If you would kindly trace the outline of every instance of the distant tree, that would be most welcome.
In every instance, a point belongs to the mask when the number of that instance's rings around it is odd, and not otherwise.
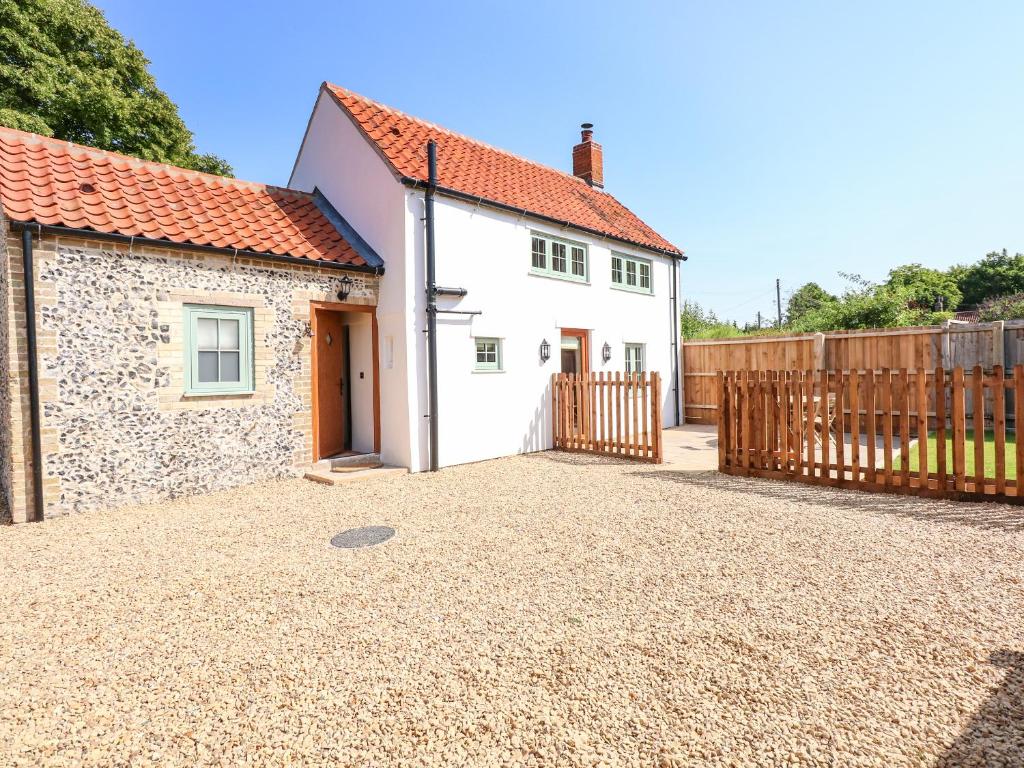
[[[954,267],[951,273],[962,293],[962,305],[972,307],[982,304],[986,299],[1017,294],[1024,292],[1024,254],[1016,253],[1011,256],[1005,248],[1000,252],[990,252],[982,259],[974,264]]]
[[[786,309],[787,318],[791,323],[799,319],[808,313],[819,309],[826,303],[836,301],[836,297],[822,289],[815,281],[803,285],[790,296]]]
[[[953,273],[924,267],[920,264],[912,263],[890,270],[886,286],[890,288],[902,290],[911,308],[930,311],[952,310],[961,304],[962,294]]]
[[[101,12],[83,0],[0,0],[0,124],[134,156],[227,176],[232,169],[222,158],[196,152],[192,135],[180,117],[176,106],[157,85],[148,70],[148,61],[139,49],[110,26]]]
[[[915,306],[914,295],[908,287],[874,284],[857,275],[841,273],[852,285],[837,301],[823,303],[818,309],[809,312],[792,324],[792,330],[805,332],[850,329],[861,329],[934,324],[951,316],[952,312],[936,312],[930,309]]]
[[[718,319],[713,310],[704,310],[698,302],[684,301],[681,311],[681,334],[684,339],[709,338],[727,338],[741,335],[739,329],[732,324]]]
[[[979,306],[979,319],[983,322],[990,322],[1000,320],[1024,319],[1024,293],[988,299]]]

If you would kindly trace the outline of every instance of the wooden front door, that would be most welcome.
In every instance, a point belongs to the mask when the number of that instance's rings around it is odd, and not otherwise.
[[[589,362],[588,338],[585,330],[577,329],[562,329],[560,350],[561,354],[561,373],[581,374],[590,370]]]
[[[345,327],[341,313],[327,310],[316,310],[315,346],[316,356],[316,389],[314,393],[314,417],[317,422],[317,459],[329,457],[343,452],[348,449],[347,430],[349,383],[346,379]]]

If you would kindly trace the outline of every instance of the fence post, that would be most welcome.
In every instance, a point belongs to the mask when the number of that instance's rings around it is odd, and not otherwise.
[[[985,430],[984,377],[982,365],[976,365],[972,371],[973,412],[972,421],[974,444],[974,457],[975,465],[974,480],[976,493],[984,493],[984,444]]]
[[[954,486],[957,491],[964,491],[966,487],[965,457],[966,445],[966,422],[965,383],[964,370],[960,365],[953,369],[952,398],[951,406],[953,425],[953,458]]]
[[[945,385],[945,370],[940,366],[935,369],[934,386],[935,409],[936,415],[936,456],[937,486],[944,494],[947,490],[946,422]]]
[[[820,332],[813,335],[813,369],[821,370],[825,368],[825,354],[826,338],[825,334]]]
[[[1024,444],[1019,431],[1019,425],[1024,424],[1024,365],[1018,364],[1014,366],[1013,375],[1014,379],[1015,453],[1016,462],[1015,489],[1017,497],[1024,495],[1024,448]]]
[[[994,367],[994,377],[992,381],[993,397],[993,428],[994,432],[996,484],[995,492],[1000,495],[1004,494],[1006,489],[1005,464],[1005,383],[1003,366],[999,364]]]
[[[996,365],[1003,366],[1005,363],[1005,354],[1004,350],[1005,338],[1005,324],[1003,320],[993,322],[992,354],[993,356],[993,367]]]

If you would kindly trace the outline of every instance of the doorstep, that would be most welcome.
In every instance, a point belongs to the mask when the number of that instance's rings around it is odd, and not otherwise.
[[[408,469],[385,465],[381,461],[378,453],[369,454],[350,454],[324,459],[314,463],[305,474],[305,479],[328,485],[338,485],[350,482],[408,474]]]

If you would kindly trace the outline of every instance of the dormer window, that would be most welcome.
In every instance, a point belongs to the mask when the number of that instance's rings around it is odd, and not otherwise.
[[[579,282],[589,282],[589,265],[588,250],[586,244],[534,232],[531,236],[531,273],[538,275]]]

